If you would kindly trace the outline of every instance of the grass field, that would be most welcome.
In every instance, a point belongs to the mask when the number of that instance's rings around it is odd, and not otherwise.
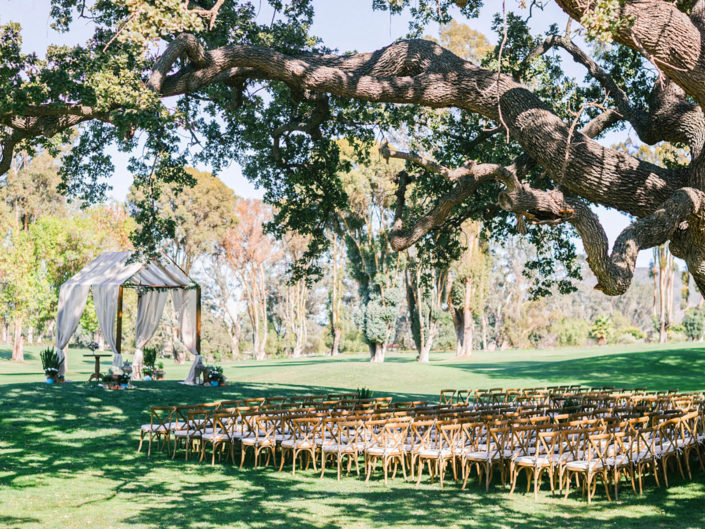
[[[705,529],[705,474],[698,471],[693,482],[683,482],[674,474],[671,488],[657,488],[650,479],[643,495],[636,497],[626,488],[617,503],[607,503],[598,490],[597,501],[589,508],[577,493],[566,501],[545,491],[535,503],[532,494],[509,494],[498,486],[486,493],[474,480],[464,492],[451,482],[444,490],[426,481],[417,489],[399,477],[386,489],[378,475],[367,484],[353,476],[336,481],[333,474],[322,480],[311,471],[292,474],[267,468],[254,469],[171,460],[159,451],[150,458],[136,452],[139,424],[149,421],[149,405],[183,404],[251,396],[321,392],[364,387],[402,399],[414,397],[436,400],[441,388],[517,387],[567,383],[705,391],[705,348],[701,345],[644,346],[482,353],[470,361],[458,362],[448,355],[435,355],[430,365],[416,365],[411,355],[392,354],[385,365],[369,364],[364,356],[352,356],[224,364],[229,385],[218,388],[188,387],[178,384],[189,367],[167,364],[167,381],[139,384],[131,391],[107,391],[84,382],[93,368],[75,349],[70,352],[68,377],[76,382],[52,386],[44,385],[36,348],[29,348],[25,364],[10,363],[8,351],[0,351],[0,528],[150,528],[163,527],[344,528],[455,527],[502,528],[574,528]]]

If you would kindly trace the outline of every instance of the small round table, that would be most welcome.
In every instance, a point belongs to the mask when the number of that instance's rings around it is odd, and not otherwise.
[[[95,358],[95,372],[91,374],[88,381],[90,382],[94,378],[99,381],[102,380],[102,375],[100,371],[100,357],[112,357],[112,354],[84,354],[83,357],[91,358]]]

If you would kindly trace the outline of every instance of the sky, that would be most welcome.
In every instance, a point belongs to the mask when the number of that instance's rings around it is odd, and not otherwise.
[[[404,17],[390,17],[387,13],[371,11],[372,0],[316,0],[316,14],[312,33],[322,38],[327,46],[343,51],[370,51],[389,44],[404,35],[408,30],[408,19]],[[49,44],[72,44],[84,42],[92,33],[88,22],[77,22],[69,34],[58,34],[50,28],[50,0],[0,0],[0,23],[11,21],[19,22],[22,26],[24,52],[36,52],[41,57]],[[109,196],[119,201],[124,200],[133,179],[127,170],[128,154],[111,150],[116,169],[110,184],[113,188]],[[219,177],[241,197],[261,198],[263,193],[244,178],[238,165],[234,164],[220,173]],[[569,17],[552,2],[541,12],[533,14],[532,25],[535,31],[545,31],[550,23],[557,23],[560,28],[564,27]],[[611,243],[629,223],[629,219],[620,212],[599,207],[596,209]],[[497,39],[490,29],[494,13],[501,9],[501,3],[495,0],[488,0],[478,19],[467,21],[470,26],[483,33],[493,42]],[[575,65],[570,58],[564,57],[565,70],[580,80],[585,76],[582,67]],[[611,134],[601,141],[607,146],[626,139],[628,133]],[[640,252],[636,266],[648,266],[651,256],[651,250]],[[518,0],[507,0],[507,9],[518,9]],[[433,34],[438,32],[438,27],[431,27],[428,33]],[[267,17],[268,13],[262,12],[261,17]],[[209,170],[203,165],[200,170]]]

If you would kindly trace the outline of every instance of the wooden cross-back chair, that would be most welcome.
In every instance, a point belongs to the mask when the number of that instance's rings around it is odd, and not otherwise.
[[[366,438],[365,455],[366,481],[369,481],[371,475],[375,468],[378,461],[382,462],[385,486],[388,485],[388,476],[391,462],[394,464],[392,479],[394,479],[399,464],[401,465],[404,478],[406,479],[406,474],[404,445],[406,441],[411,418],[395,418],[390,420],[368,421],[365,433]]]
[[[418,465],[417,488],[420,483],[423,472],[423,467],[424,461],[428,466],[432,484],[435,476],[433,475],[438,474],[441,488],[443,488],[444,477],[447,465],[450,461],[452,467],[454,478],[456,482],[458,478],[455,462],[455,458],[459,455],[460,449],[458,445],[462,425],[458,422],[454,420],[438,421],[435,427],[435,436],[431,433],[431,439],[432,443],[430,447],[419,451],[417,458]]]
[[[316,471],[316,440],[320,433],[323,420],[321,416],[295,417],[288,422],[291,429],[290,437],[281,442],[281,458],[279,470],[282,470],[286,459],[286,455],[290,453],[292,456],[292,474],[296,473],[296,463],[299,455],[307,455],[306,470],[312,461],[314,471]]]
[[[241,450],[241,454],[240,469],[243,466],[246,456],[248,448],[252,448],[254,457],[254,467],[258,466],[260,454],[266,450],[267,452],[267,460],[264,466],[269,465],[271,459],[276,466],[276,435],[277,429],[280,419],[280,415],[272,414],[259,414],[250,417],[249,422],[252,429],[249,435],[244,436],[240,438]]]
[[[363,420],[358,419],[352,420],[348,418],[337,419],[335,426],[331,428],[334,435],[333,441],[320,445],[321,457],[321,479],[325,474],[326,460],[330,458],[335,458],[337,466],[337,479],[340,480],[341,474],[341,467],[344,460],[347,456],[347,473],[348,475],[354,462],[358,477],[360,476],[359,463],[359,456],[364,450],[366,441],[365,438],[365,425]]]
[[[534,493],[534,498],[537,499],[541,477],[545,471],[549,474],[552,493],[555,489],[554,484],[554,471],[558,465],[556,459],[555,461],[557,441],[561,436],[560,432],[554,429],[553,425],[547,424],[537,424],[530,426],[522,427],[515,437],[520,443],[522,453],[517,453],[510,461],[509,469],[511,486],[510,495],[514,492],[518,476],[521,471],[525,471],[527,476],[527,491],[528,493],[533,481]]]
[[[142,425],[140,429],[140,442],[137,452],[141,452],[144,437],[148,435],[148,451],[147,455],[151,456],[151,447],[153,438],[157,438],[168,446],[171,433],[174,426],[174,422],[176,406],[152,406],[150,409],[150,423]]]
[[[583,487],[587,494],[587,501],[590,505],[597,483],[597,477],[601,478],[608,501],[612,501],[609,490],[609,481],[607,460],[612,446],[612,434],[603,433],[595,435],[589,435],[587,447],[584,458],[579,460],[568,462],[565,467],[566,479],[565,498],[569,496],[571,479],[574,476],[583,478]]]

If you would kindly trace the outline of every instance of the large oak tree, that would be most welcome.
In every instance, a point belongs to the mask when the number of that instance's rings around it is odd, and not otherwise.
[[[282,232],[294,228],[312,237],[307,259],[320,253],[329,221],[347,204],[338,175],[344,166],[334,140],[344,137],[369,145],[379,133],[409,132],[408,145],[386,145],[383,155],[408,161],[409,170],[397,178],[396,222],[389,241],[396,251],[410,247],[434,230],[452,233],[467,217],[482,218],[497,235],[513,230],[526,232],[560,260],[571,261],[565,226],[572,226],[581,238],[600,289],[611,296],[623,293],[631,282],[638,251],[670,241],[671,252],[684,259],[700,291],[705,293],[705,234],[703,230],[705,101],[705,2],[652,0],[554,0],[575,23],[564,32],[554,27],[543,36],[532,35],[525,16],[535,16],[536,7],[497,19],[498,45],[480,64],[466,60],[428,39],[410,38],[367,53],[335,53],[308,33],[314,12],[310,0],[268,0],[271,19],[260,21],[258,4],[236,0],[95,2],[90,9],[84,0],[52,0],[54,26],[67,30],[80,17],[89,18],[96,32],[85,46],[51,48],[45,59],[21,53],[19,26],[11,24],[0,27],[0,172],[7,172],[15,152],[52,147],[49,139],[69,139],[69,131],[78,125],[82,132],[71,153],[63,158],[64,190],[85,199],[98,199],[113,166],[102,148],[111,143],[126,151],[142,147],[130,164],[138,185],[147,190],[142,210],[147,212],[162,183],[190,181],[181,168],[188,162],[208,161],[216,171],[234,159],[242,164],[246,175],[266,189],[266,199],[278,207],[274,222]],[[644,143],[669,142],[689,148],[688,164],[664,168],[602,145],[595,139],[607,130],[630,126]],[[481,0],[372,1],[377,9],[412,12],[412,31],[419,37],[430,21],[449,23],[454,16],[475,17]],[[630,214],[635,221],[621,233],[610,252],[605,232],[592,208],[596,203]],[[562,49],[589,72],[585,83],[575,83],[564,75],[554,49]],[[146,248],[159,233],[158,215],[145,213],[141,220],[154,226],[142,231]],[[406,207],[406,193],[428,193],[427,210]],[[593,49],[574,34],[579,23],[601,45]],[[427,109],[446,109],[439,126],[428,129]],[[551,273],[550,259],[540,259],[533,266]],[[415,146],[434,145],[425,156]]]

